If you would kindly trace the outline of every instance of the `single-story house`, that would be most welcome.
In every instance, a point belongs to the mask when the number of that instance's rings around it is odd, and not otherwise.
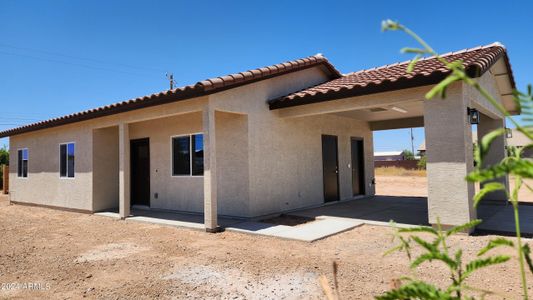
[[[462,180],[472,168],[472,132],[466,108],[476,108],[484,117],[478,126],[478,133],[505,126],[504,117],[473,89],[461,82],[451,84],[445,100],[424,101],[424,94],[450,72],[433,57],[419,61],[411,74],[406,72],[407,61],[342,75],[322,54],[202,81],[185,86],[0,132],[0,137],[9,137],[12,164],[10,170],[10,201],[15,202],[95,212],[118,208],[121,218],[129,217],[131,205],[204,214],[206,231],[217,231],[219,216],[255,217],[357,197],[374,195],[373,131],[424,126],[427,144],[428,202],[430,223],[436,223],[438,216],[443,225],[456,225],[475,218],[476,211],[472,204],[475,186]],[[462,60],[469,75],[474,77],[514,114],[520,113],[511,96],[515,84],[505,46],[494,44],[444,54],[448,60]],[[505,155],[504,140],[500,140],[489,156],[496,161]],[[493,196],[503,201],[501,195]]]
[[[404,152],[402,151],[376,151],[378,152],[374,152],[374,161],[398,161],[405,160]]]

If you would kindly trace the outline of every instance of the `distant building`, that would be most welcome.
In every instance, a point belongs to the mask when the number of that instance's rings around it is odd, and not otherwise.
[[[519,149],[527,146],[530,142],[528,138],[522,133],[515,129],[511,129],[511,136],[506,138],[507,147],[515,147]],[[426,146],[424,140],[417,150],[418,150],[418,155],[424,156],[426,152]],[[533,158],[533,149],[528,149],[523,152],[523,157]],[[478,137],[475,131],[472,135],[472,140],[474,144],[478,142]]]
[[[392,161],[405,160],[405,156],[403,151],[387,151],[385,152],[374,152],[374,161]]]
[[[507,138],[507,147],[515,147],[519,149],[524,147],[531,143],[531,141],[522,133],[515,129],[512,130],[512,134],[511,136]],[[525,150],[524,151],[522,155],[524,157],[533,158],[533,149],[530,148]]]

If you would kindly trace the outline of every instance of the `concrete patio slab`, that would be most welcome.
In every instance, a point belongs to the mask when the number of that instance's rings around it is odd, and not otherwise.
[[[233,225],[226,227],[226,230],[244,233],[277,237],[286,239],[310,242],[316,241],[354,228],[363,224],[361,221],[338,218],[320,218],[320,219],[303,224],[295,226],[278,225],[259,222],[246,222]]]
[[[375,196],[330,204],[314,208],[292,211],[288,215],[313,219],[316,220],[295,226],[272,224],[235,218],[219,217],[219,225],[226,230],[250,234],[278,237],[287,239],[310,242],[322,239],[341,232],[349,230],[364,224],[382,226],[391,226],[391,221],[398,227],[411,227],[420,225],[429,226],[427,214],[427,198],[420,197]],[[479,234],[514,234],[514,218],[512,206],[504,203],[490,202],[482,202],[478,209],[478,218],[484,221],[477,227]],[[203,215],[179,212],[139,209],[134,208],[131,216],[125,220],[129,221],[146,222],[155,224],[203,230],[205,229]],[[521,229],[525,237],[533,237],[533,205],[520,205]],[[115,212],[102,212],[94,214],[108,217],[119,218],[119,214]]]

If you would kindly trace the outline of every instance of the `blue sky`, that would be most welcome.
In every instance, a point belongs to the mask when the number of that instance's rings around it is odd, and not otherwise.
[[[207,78],[316,54],[323,53],[343,73],[405,60],[410,58],[399,53],[400,48],[416,44],[402,33],[380,33],[380,21],[389,18],[400,21],[415,30],[441,53],[500,41],[507,46],[517,83],[520,88],[533,81],[531,51],[533,44],[532,2],[470,1],[448,1],[445,6],[441,2],[423,1],[152,1],[18,1],[2,0],[0,7],[0,130],[14,126],[99,106],[167,89],[166,72],[173,72],[178,85],[185,85]],[[375,133],[375,147],[377,151],[410,149],[409,131],[402,130]],[[423,140],[423,130],[415,129],[415,146]],[[0,145],[7,144],[7,139],[0,139]]]

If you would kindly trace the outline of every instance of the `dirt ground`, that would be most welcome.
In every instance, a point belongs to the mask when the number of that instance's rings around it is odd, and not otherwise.
[[[410,196],[427,197],[427,177],[423,176],[392,176],[376,175],[376,194],[380,195],[403,196]],[[533,192],[529,191],[525,186],[520,191],[519,196],[519,200],[523,202],[533,202]],[[514,188],[514,181],[511,177],[510,182],[510,189]],[[533,187],[533,180],[525,180],[528,185]]]
[[[391,280],[404,275],[411,275],[405,256],[399,252],[383,258],[382,253],[392,247],[391,234],[394,229],[386,227],[365,226],[313,243],[300,242],[228,232],[213,234],[197,231],[129,221],[122,221],[100,216],[9,204],[0,199],[0,231],[2,235],[0,246],[0,298],[104,298],[108,299],[129,298],[144,299],[156,297],[182,299],[315,299],[324,297],[316,279],[323,273],[332,279],[332,261],[339,262],[338,280],[342,299],[369,299],[388,290]],[[475,274],[469,283],[473,286],[488,287],[513,299],[519,298],[519,280],[516,260],[503,265],[494,266]],[[472,258],[478,249],[485,245],[491,236],[458,236],[451,239],[451,247],[463,246],[465,259]],[[441,285],[448,280],[442,264],[425,264],[414,274]],[[533,277],[529,275],[529,283],[533,286]]]

